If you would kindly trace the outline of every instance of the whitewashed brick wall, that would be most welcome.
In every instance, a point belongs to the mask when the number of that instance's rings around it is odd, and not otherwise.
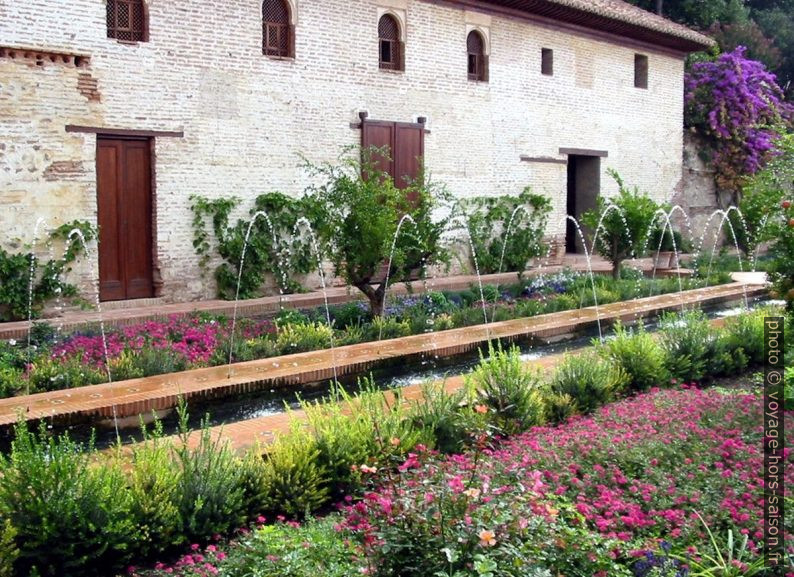
[[[296,60],[275,60],[261,55],[261,6],[259,0],[149,0],[150,42],[126,45],[106,37],[104,0],[0,0],[0,46],[28,47],[91,55],[89,68],[0,58],[0,239],[4,247],[31,241],[34,222],[42,216],[51,226],[77,218],[96,219],[95,135],[65,133],[65,124],[148,130],[184,131],[184,137],[156,139],[157,258],[164,282],[163,296],[173,300],[212,296],[214,289],[200,273],[192,243],[189,195],[254,197],[274,189],[297,196],[308,182],[299,166],[301,153],[314,161],[334,160],[342,146],[357,144],[361,135],[349,126],[363,109],[375,120],[415,121],[427,116],[426,164],[433,176],[459,196],[518,193],[526,184],[554,199],[556,231],[565,212],[566,166],[521,162],[519,157],[559,157],[559,147],[608,150],[601,184],[606,195],[616,190],[604,171],[611,167],[661,201],[670,198],[681,178],[683,58],[499,15],[490,19],[490,83],[473,83],[466,79],[466,23],[485,20],[449,6],[415,0],[397,1],[406,9],[407,29],[405,73],[384,72],[378,68],[377,23],[378,7],[394,5],[396,0],[298,0]],[[639,52],[649,55],[649,89],[636,89],[633,83],[634,54]],[[78,92],[78,75],[88,73],[98,81],[99,102]],[[540,75],[541,47],[554,49],[554,77]],[[90,258],[82,267],[83,280],[96,277],[96,261]]]

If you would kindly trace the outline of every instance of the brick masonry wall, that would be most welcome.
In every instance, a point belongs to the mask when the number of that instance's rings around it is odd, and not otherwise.
[[[211,281],[202,278],[192,244],[190,195],[253,197],[272,190],[299,195],[309,182],[299,165],[301,153],[315,162],[334,160],[343,146],[359,143],[360,133],[349,126],[364,109],[372,120],[416,121],[417,116],[427,116],[426,163],[433,177],[459,196],[518,193],[526,184],[554,199],[553,233],[564,230],[566,167],[562,164],[520,162],[520,156],[560,158],[559,147],[607,150],[610,156],[602,161],[602,193],[616,192],[605,170],[615,167],[629,184],[639,186],[660,200],[670,199],[681,178],[683,58],[523,20],[475,15],[450,6],[417,0],[298,0],[295,60],[276,60],[261,55],[261,6],[258,0],[148,0],[150,42],[128,45],[106,37],[104,0],[0,0],[0,45],[89,55],[90,65],[80,68],[71,64],[0,58],[0,241],[5,247],[30,242],[38,217],[55,226],[70,219],[96,219],[95,135],[65,133],[65,124],[146,130],[184,131],[184,138],[156,138],[156,262],[163,279],[163,296],[170,300],[213,296]],[[404,5],[407,25],[405,73],[384,72],[378,69],[377,23],[380,6]],[[468,82],[466,67],[466,22],[490,20],[490,82]],[[632,83],[635,52],[649,55],[649,90],[636,89]],[[97,275],[97,261],[90,257],[75,272],[76,278],[89,287]],[[554,49],[554,77],[540,75],[541,47]]]

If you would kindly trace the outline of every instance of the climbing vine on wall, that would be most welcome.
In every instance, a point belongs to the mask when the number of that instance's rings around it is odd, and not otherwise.
[[[307,274],[317,269],[318,261],[305,234],[306,227],[298,226],[301,219],[311,223],[316,221],[316,208],[309,198],[293,199],[277,192],[257,196],[247,219],[239,219],[234,225],[230,224],[231,214],[240,204],[240,199],[235,197],[212,199],[193,195],[191,199],[194,237],[193,244],[199,256],[199,264],[206,272],[214,252],[224,260],[214,271],[219,297],[233,300],[237,291],[238,277],[240,281],[240,298],[252,298],[260,295],[267,277],[272,276],[281,291],[287,293],[297,292],[302,287],[292,278],[297,274]],[[250,231],[241,275],[240,267],[249,226]]]
[[[0,248],[0,321],[12,321],[26,319],[29,313],[28,307],[32,306],[30,312],[34,317],[38,316],[44,303],[58,296],[67,297],[77,297],[77,287],[63,281],[63,276],[71,271],[71,266],[85,251],[85,247],[79,238],[69,236],[73,230],[79,230],[87,243],[96,238],[96,230],[88,221],[74,221],[61,226],[50,233],[46,243],[49,246],[58,241],[65,243],[61,256],[46,260],[36,257],[32,250],[28,252],[12,253]]]
[[[552,208],[551,201],[545,196],[533,193],[531,187],[527,187],[517,196],[510,195],[472,198],[465,201],[463,208],[468,216],[469,229],[475,251],[480,272],[484,274],[511,271],[524,272],[530,259],[542,256],[545,252],[543,238]],[[509,236],[505,242],[505,236],[509,227]]]

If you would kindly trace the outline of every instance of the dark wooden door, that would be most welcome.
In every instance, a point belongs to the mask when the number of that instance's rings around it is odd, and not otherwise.
[[[387,156],[378,155],[372,159],[377,168],[390,175],[398,188],[404,189],[421,174],[424,152],[424,125],[420,124],[377,121],[365,120],[362,127],[362,146],[365,150],[372,146],[385,149]]]
[[[112,139],[99,137],[97,147],[97,166],[100,298],[105,301],[146,298],[153,296],[152,268],[152,207],[150,143],[148,139]]]

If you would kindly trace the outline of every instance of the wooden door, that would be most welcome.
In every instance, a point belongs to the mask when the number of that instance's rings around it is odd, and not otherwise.
[[[365,120],[362,127],[362,146],[365,150],[371,147],[384,148],[389,156],[380,155],[372,159],[376,167],[391,176],[396,186],[401,189],[407,188],[409,184],[420,176],[421,172],[424,153],[424,125],[418,124]]]
[[[97,145],[97,168],[100,299],[104,301],[146,298],[153,297],[152,266],[152,210],[150,141],[146,139],[113,139],[99,137]]]

